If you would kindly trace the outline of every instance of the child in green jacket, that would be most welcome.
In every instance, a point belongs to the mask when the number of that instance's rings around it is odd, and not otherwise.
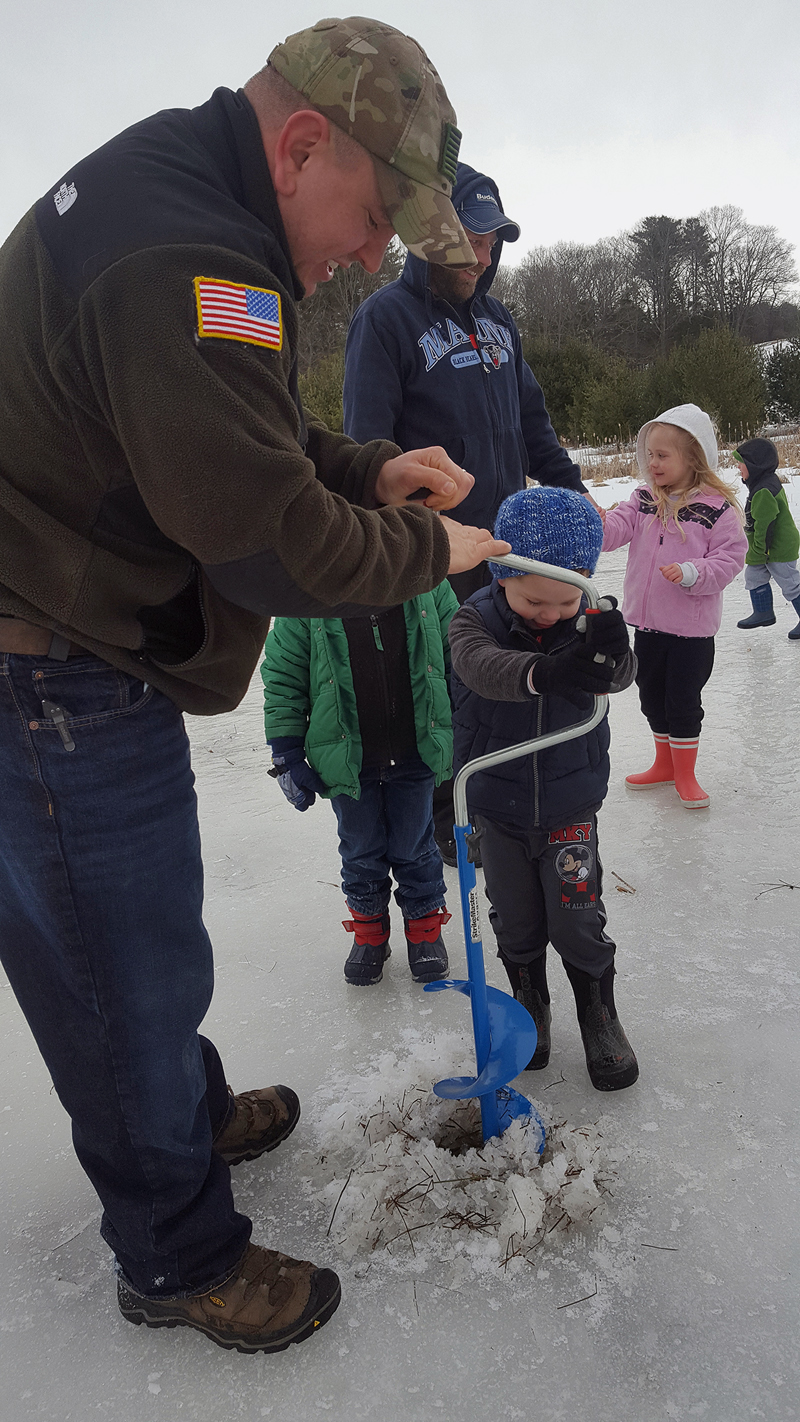
[[[748,550],[745,561],[745,586],[750,594],[753,610],[750,616],[738,622],[737,626],[746,629],[772,625],[776,622],[770,580],[774,579],[800,618],[800,577],[797,560],[800,549],[800,534],[789,509],[787,499],[777,472],[779,457],[776,446],[768,439],[756,438],[741,443],[734,452],[734,458],[739,464],[741,477],[748,491],[745,513],[745,530],[748,542]],[[787,635],[791,640],[800,640],[800,621]]]
[[[339,830],[343,891],[353,918],[343,925],[355,938],[344,968],[345,979],[354,986],[379,983],[389,948],[391,872],[397,884],[395,898],[403,915],[409,963],[414,980],[422,983],[445,977],[449,967],[441,930],[448,917],[441,859],[433,834],[432,789],[451,775],[452,749],[447,628],[459,603],[446,580],[432,591],[381,613],[348,619],[275,619],[269,632],[261,671],[265,689],[265,731],[273,755],[273,773],[287,798],[301,812],[313,804],[317,793],[331,800]]]

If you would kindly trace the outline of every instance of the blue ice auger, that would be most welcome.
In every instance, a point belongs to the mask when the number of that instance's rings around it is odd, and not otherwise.
[[[524,1069],[536,1049],[537,1032],[529,1012],[513,996],[486,984],[475,867],[468,858],[468,837],[473,831],[468,817],[466,787],[469,777],[478,771],[536,752],[585,734],[599,723],[607,711],[608,696],[596,696],[592,715],[573,726],[475,759],[463,767],[454,780],[455,834],[462,913],[466,944],[468,980],[445,979],[426,984],[425,992],[455,989],[470,998],[477,1068],[477,1077],[457,1077],[440,1081],[432,1087],[436,1095],[445,1099],[480,1098],[483,1141],[502,1134],[515,1118],[530,1116],[540,1133],[539,1152],[544,1148],[544,1125],[528,1098],[507,1085]],[[509,555],[491,560],[525,573],[533,573],[578,586],[586,596],[590,611],[599,609],[599,599],[592,582],[577,573],[533,560]]]

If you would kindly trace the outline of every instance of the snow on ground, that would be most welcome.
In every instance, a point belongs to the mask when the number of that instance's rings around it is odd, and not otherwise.
[[[395,951],[377,988],[348,989],[341,973],[346,950],[333,814],[324,803],[298,816],[266,776],[258,678],[240,709],[228,716],[191,721],[207,872],[207,919],[218,957],[217,989],[207,1022],[236,1089],[284,1079],[301,1092],[305,1114],[282,1149],[235,1172],[236,1199],[254,1217],[254,1238],[337,1268],[343,1279],[343,1305],[317,1337],[274,1357],[230,1355],[189,1330],[136,1330],[117,1313],[109,1253],[97,1234],[98,1205],[72,1154],[67,1123],[9,988],[0,990],[5,1055],[0,1220],[6,1274],[0,1317],[4,1422],[69,1422],[73,1419],[310,1422],[456,1422],[519,1418],[527,1422],[736,1422],[800,1418],[800,1368],[797,1357],[800,1054],[798,1050],[799,758],[797,723],[800,645],[785,638],[795,616],[777,597],[777,626],[748,634],[734,625],[750,606],[740,576],[728,591],[701,745],[699,778],[713,798],[709,811],[687,812],[670,788],[633,796],[622,785],[625,772],[649,764],[650,738],[633,689],[612,701],[612,784],[600,822],[609,928],[618,943],[619,1012],[640,1059],[641,1080],[625,1093],[598,1095],[588,1082],[569,986],[557,960],[551,965],[554,1049],[549,1069],[517,1079],[550,1124],[552,1156],[581,1140],[600,1150],[590,1170],[603,1205],[528,1232],[525,1255],[506,1262],[514,1226],[506,1194],[496,1235],[461,1229],[427,1243],[371,1241],[369,1222],[340,1191],[354,1160],[358,1118],[416,1085],[418,1120],[430,1110],[424,1084],[449,1073],[471,1045],[467,1002],[456,993],[425,994],[409,979],[396,910]],[[466,975],[455,871],[446,870],[453,920],[445,931],[454,976]],[[535,1222],[537,1170],[520,1143],[508,1142],[520,1164],[518,1201]],[[600,558],[598,588],[621,595],[625,550]],[[506,987],[484,915],[487,976]],[[594,492],[606,504],[628,496],[634,484],[619,480]],[[400,1165],[386,1199],[394,1199],[419,1157]],[[441,1212],[460,1209],[437,1167]],[[800,478],[794,473],[786,490],[800,516]],[[361,1133],[379,1146],[380,1121]]]

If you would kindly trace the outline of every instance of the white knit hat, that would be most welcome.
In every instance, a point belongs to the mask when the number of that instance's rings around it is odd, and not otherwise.
[[[677,426],[689,432],[700,445],[710,468],[715,472],[718,467],[719,456],[715,434],[710,417],[695,404],[687,403],[668,410],[643,426],[638,435],[636,451],[637,463],[643,476],[647,476],[647,463],[645,447],[647,434],[653,424],[669,424]]]

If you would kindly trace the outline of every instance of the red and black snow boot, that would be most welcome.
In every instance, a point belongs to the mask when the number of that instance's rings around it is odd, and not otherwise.
[[[342,922],[345,930],[355,934],[355,941],[344,966],[344,975],[348,983],[355,985],[374,985],[382,979],[383,965],[392,952],[389,946],[390,922],[388,910],[376,916],[363,915],[354,910],[352,920]]]
[[[404,919],[409,964],[414,982],[423,983],[442,979],[447,976],[449,969],[448,957],[440,930],[452,917],[444,908],[419,919]]]

